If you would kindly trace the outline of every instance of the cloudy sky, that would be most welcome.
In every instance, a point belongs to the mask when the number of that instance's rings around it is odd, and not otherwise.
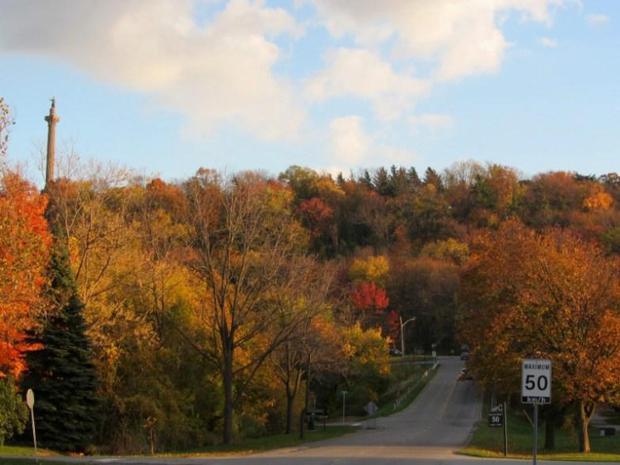
[[[620,140],[620,0],[315,0],[0,0],[0,94],[11,105],[16,123],[11,132],[10,158],[32,164],[45,140],[45,122],[50,97],[55,96],[61,120],[57,130],[61,151],[75,150],[85,158],[113,161],[167,178],[187,177],[201,166],[227,170],[262,169],[276,173],[293,164],[334,172],[393,165],[443,168],[458,160],[473,159],[511,165],[527,174],[556,169],[599,174],[619,170]]]

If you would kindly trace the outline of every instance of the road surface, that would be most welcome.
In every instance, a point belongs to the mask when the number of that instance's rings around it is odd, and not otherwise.
[[[390,417],[379,418],[376,422],[376,429],[366,429],[337,438],[293,448],[283,449],[248,456],[195,458],[89,458],[87,463],[108,464],[139,464],[160,465],[167,464],[190,465],[440,465],[464,465],[527,464],[527,461],[478,459],[455,455],[455,451],[465,445],[475,423],[479,419],[481,410],[480,397],[472,381],[456,381],[463,364],[457,357],[440,357],[440,368],[434,377],[409,407]],[[574,465],[574,462],[549,462],[539,461],[540,464],[549,463],[556,465],[569,464]]]

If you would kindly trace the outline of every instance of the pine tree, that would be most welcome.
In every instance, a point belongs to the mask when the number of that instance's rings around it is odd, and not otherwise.
[[[67,248],[61,239],[57,239],[54,248],[49,269],[51,281],[49,296],[54,307],[51,313],[43,323],[40,334],[31,338],[42,347],[27,354],[28,372],[22,382],[23,389],[32,388],[36,396],[35,413],[38,440],[42,446],[58,450],[83,451],[92,443],[97,423],[97,411],[98,403],[96,395],[97,383],[95,368],[92,361],[92,349],[86,334],[86,325],[82,314],[83,306],[77,294],[77,288],[70,265]]]
[[[424,183],[426,185],[430,185],[428,184],[434,185],[437,191],[443,191],[443,182],[440,175],[436,171],[429,166],[425,172]]]

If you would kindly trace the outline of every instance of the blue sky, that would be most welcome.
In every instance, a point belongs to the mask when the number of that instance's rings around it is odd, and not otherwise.
[[[82,158],[122,164],[144,174],[158,174],[167,179],[189,177],[200,166],[224,170],[261,169],[275,174],[294,164],[335,172],[398,165],[444,169],[456,161],[470,159],[500,163],[519,169],[526,176],[549,170],[566,170],[598,175],[616,170],[620,133],[620,3],[616,0],[447,0],[299,0],[287,1],[221,0],[55,0],[0,0],[0,95],[11,105],[16,123],[11,130],[9,160],[27,165],[32,178],[41,182],[36,160],[45,141],[46,127],[43,118],[49,107],[49,98],[55,95],[61,120],[58,128],[59,152],[76,151]]]

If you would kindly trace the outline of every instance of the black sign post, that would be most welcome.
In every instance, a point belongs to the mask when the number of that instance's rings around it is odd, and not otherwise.
[[[508,417],[507,405],[506,401],[503,403],[504,417],[503,427],[504,439],[504,455],[506,458],[508,451],[508,432],[507,428],[508,420],[507,415]]]
[[[552,364],[550,360],[544,359],[526,359],[522,361],[522,374],[521,393],[522,403],[533,404],[534,412],[533,427],[534,433],[532,454],[533,452],[533,465],[537,465],[538,431],[538,415],[539,405],[544,404],[550,404],[551,398]]]

